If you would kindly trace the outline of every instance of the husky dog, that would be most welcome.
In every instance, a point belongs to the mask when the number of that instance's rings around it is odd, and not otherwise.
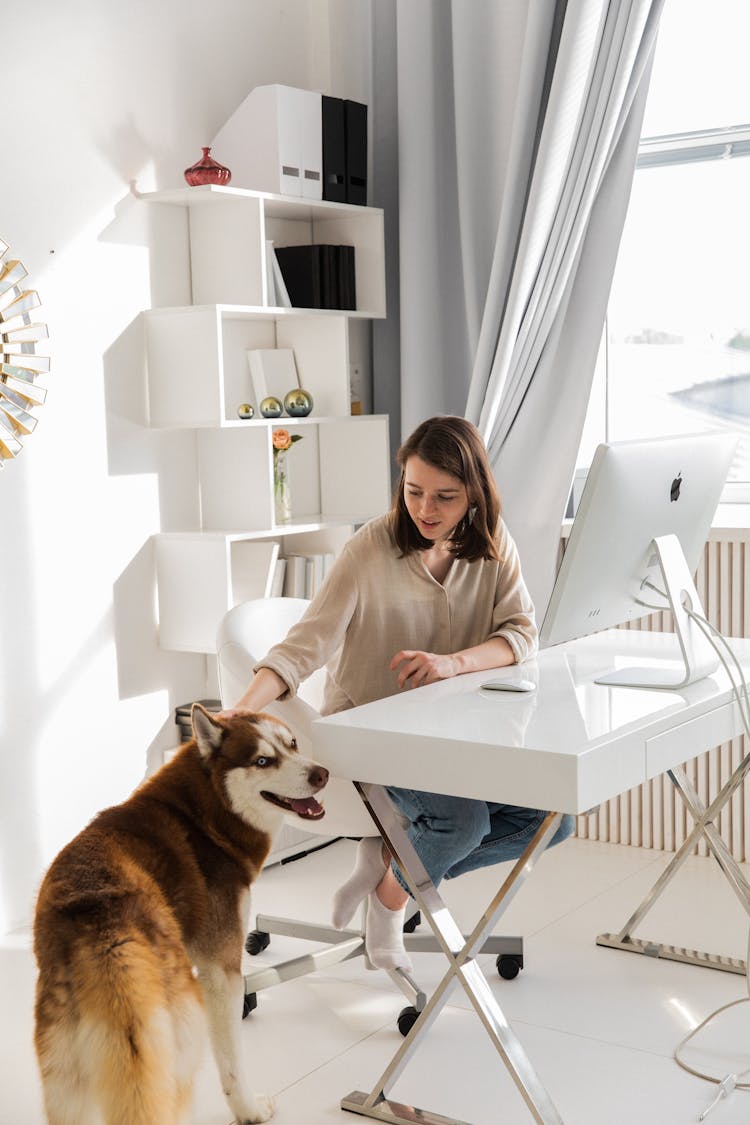
[[[267,1121],[274,1111],[271,1098],[251,1092],[239,1053],[244,990],[240,962],[250,905],[250,887],[259,874],[286,810],[310,821],[325,815],[316,797],[328,780],[328,770],[298,753],[294,737],[286,724],[267,714],[215,716],[196,703],[192,709],[193,739],[124,803],[101,812],[56,858],[40,886],[33,941],[39,970],[35,1015],[35,1040],[49,1125],[181,1125],[189,1119],[193,1075],[201,1057],[206,1019],[222,1083],[232,1112],[240,1123]]]

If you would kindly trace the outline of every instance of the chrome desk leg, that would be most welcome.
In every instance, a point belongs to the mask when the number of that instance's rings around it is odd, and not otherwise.
[[[723,808],[750,768],[750,754],[739,765],[708,807],[704,803],[680,766],[666,772],[695,822],[688,836],[634,913],[618,934],[605,933],[596,938],[598,945],[745,975],[746,966],[743,960],[636,938],[631,934],[663,892],[702,836],[746,912],[750,915],[750,887],[735,859],[730,854],[714,823]]]
[[[398,1123],[419,1121],[429,1125],[467,1125],[431,1112],[391,1101],[387,1095],[414,1053],[419,1039],[430,1027],[446,1002],[451,988],[457,981],[461,984],[527,1105],[534,1120],[542,1125],[562,1125],[562,1119],[503,1014],[474,956],[531,871],[560,824],[561,813],[549,813],[466,941],[430,879],[406,834],[384,788],[376,785],[355,783],[386,844],[396,859],[418,904],[450,964],[446,973],[370,1094],[354,1091],[341,1101],[342,1108],[383,1122]]]

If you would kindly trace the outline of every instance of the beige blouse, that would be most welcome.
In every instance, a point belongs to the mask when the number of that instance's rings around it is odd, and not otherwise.
[[[300,683],[319,667],[327,666],[323,714],[328,714],[398,693],[397,672],[389,669],[391,659],[402,648],[449,654],[473,647],[495,636],[506,638],[518,663],[533,655],[538,645],[533,606],[522,577],[517,549],[502,520],[499,529],[499,561],[455,559],[442,586],[429,572],[418,551],[401,558],[390,533],[387,515],[368,522],[349,540],[301,619],[255,668],[270,667],[287,685],[289,694],[295,694]]]

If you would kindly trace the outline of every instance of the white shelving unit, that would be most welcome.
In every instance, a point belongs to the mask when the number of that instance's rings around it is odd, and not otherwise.
[[[215,427],[237,422],[237,406],[253,398],[246,354],[251,349],[293,348],[301,384],[314,398],[314,416],[349,415],[348,350],[348,327],[346,314],[322,309],[316,313],[293,310],[264,311],[219,304],[150,310],[144,315],[149,369],[149,408],[151,425],[159,428],[180,427]]]
[[[385,316],[383,213],[378,209],[272,195],[248,190],[207,186],[144,194],[140,200],[170,210],[170,230],[186,224],[192,305],[153,308],[144,314],[150,425],[157,428],[195,429],[201,514],[200,527],[156,536],[156,552],[161,646],[178,651],[212,653],[216,628],[223,612],[241,600],[263,595],[266,585],[257,544],[278,539],[284,552],[297,536],[308,551],[336,549],[355,526],[388,509],[390,501],[390,460],[387,416],[350,416],[349,367],[349,322]],[[278,246],[308,243],[345,243],[355,246],[357,310],[278,308],[267,303],[266,241]],[[237,420],[237,405],[253,399],[246,351],[260,348],[293,348],[301,385],[312,394],[315,409],[307,418]],[[280,426],[300,435],[287,459],[292,505],[291,523],[274,524],[272,431]]]
[[[355,246],[355,279],[358,309],[346,312],[347,316],[377,319],[385,316],[384,231],[382,209],[302,199],[228,187],[204,186],[141,194],[143,201],[188,208],[193,305],[228,304],[264,313],[269,311],[266,288],[266,241],[272,241],[275,247],[317,243],[348,244]],[[295,315],[297,310],[275,308],[280,317]],[[315,310],[317,316],[326,310]]]

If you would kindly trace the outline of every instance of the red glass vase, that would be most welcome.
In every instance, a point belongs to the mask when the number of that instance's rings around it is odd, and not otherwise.
[[[210,147],[202,147],[202,158],[184,172],[185,179],[190,186],[197,186],[209,184],[227,185],[231,180],[231,171],[226,167],[220,164],[210,156]]]

